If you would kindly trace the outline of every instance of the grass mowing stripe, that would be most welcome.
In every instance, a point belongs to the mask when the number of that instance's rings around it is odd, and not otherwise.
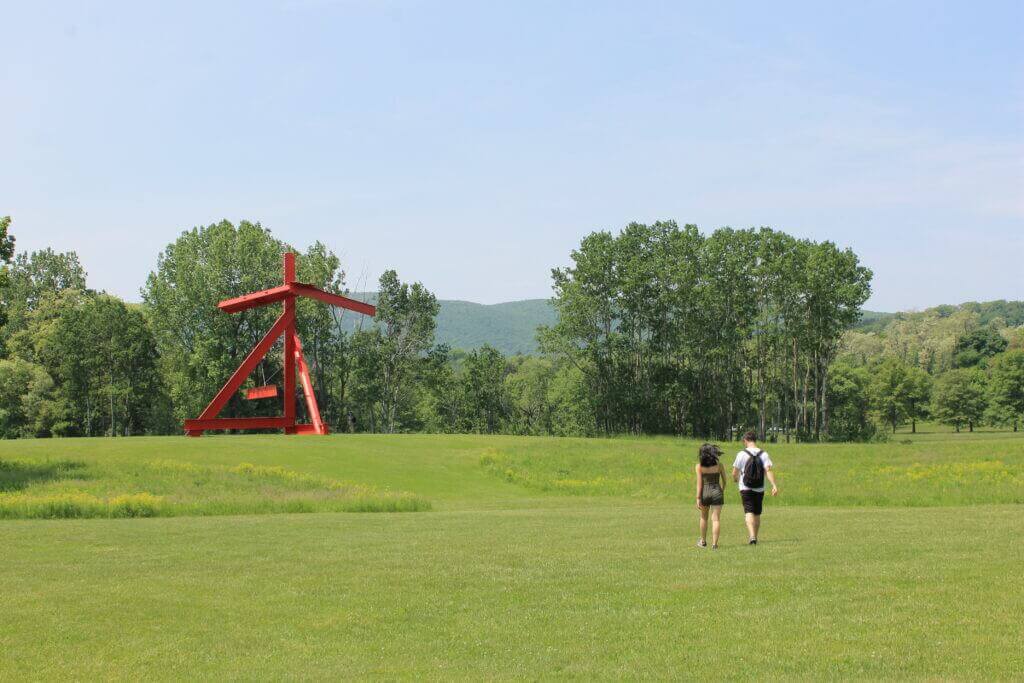
[[[727,509],[723,548],[717,552],[693,548],[693,514],[675,505],[614,506],[579,509],[440,513],[424,516],[292,516],[110,521],[8,522],[2,527],[9,559],[0,572],[10,598],[0,631],[1,677],[286,677],[301,672],[315,677],[541,678],[559,674],[591,678],[675,677],[770,678],[1012,678],[1020,675],[1024,585],[1008,580],[1018,565],[1014,544],[1022,532],[1019,507],[976,507],[989,526],[979,538],[978,519],[958,509],[779,509],[765,519],[764,543],[754,549],[744,545],[739,509]],[[763,646],[746,644],[751,632]]]

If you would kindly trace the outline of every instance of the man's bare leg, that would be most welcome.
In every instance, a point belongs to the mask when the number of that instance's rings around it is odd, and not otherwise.
[[[750,540],[757,540],[760,523],[760,516],[752,513],[745,513],[745,520],[748,530]]]

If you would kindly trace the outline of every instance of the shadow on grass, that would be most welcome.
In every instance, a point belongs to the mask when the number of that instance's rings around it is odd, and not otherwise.
[[[0,492],[11,492],[20,491],[34,484],[81,476],[80,471],[86,467],[85,463],[76,461],[25,462],[0,460]]]

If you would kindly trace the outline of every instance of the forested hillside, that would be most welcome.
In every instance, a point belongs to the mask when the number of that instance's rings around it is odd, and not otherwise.
[[[439,308],[435,337],[438,343],[445,344],[454,349],[472,350],[488,345],[508,355],[537,353],[537,329],[554,323],[557,316],[548,299],[531,299],[487,305],[467,301],[438,299]],[[349,333],[361,326],[369,323],[356,315],[346,315],[343,319],[343,328]],[[358,299],[376,303],[377,292],[351,294]]]
[[[1024,324],[1024,301],[997,300],[986,302],[967,302],[956,305],[945,304],[917,312],[913,311],[894,313],[863,311],[859,322],[855,325],[854,329],[861,332],[882,332],[895,320],[902,320],[918,315],[933,315],[939,317],[948,317],[959,312],[967,312],[976,315],[978,325],[1004,325],[1010,327],[1018,327]]]

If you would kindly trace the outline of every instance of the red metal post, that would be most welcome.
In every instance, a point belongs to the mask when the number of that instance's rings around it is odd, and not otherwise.
[[[285,427],[285,433],[294,433],[295,409],[295,343],[296,334],[294,322],[295,298],[293,294],[284,299],[284,309],[286,314],[291,313],[292,322],[285,331],[284,344],[284,357],[283,362],[284,380],[283,384],[284,416],[293,423]],[[290,252],[284,254],[283,261],[283,279],[285,287],[295,281],[295,255]]]
[[[314,433],[324,435],[328,433],[327,427],[322,421],[317,402],[313,389],[309,370],[303,355],[301,342],[296,334],[294,338],[294,343],[296,351],[295,355],[296,361],[306,403],[308,414],[314,428]]]

